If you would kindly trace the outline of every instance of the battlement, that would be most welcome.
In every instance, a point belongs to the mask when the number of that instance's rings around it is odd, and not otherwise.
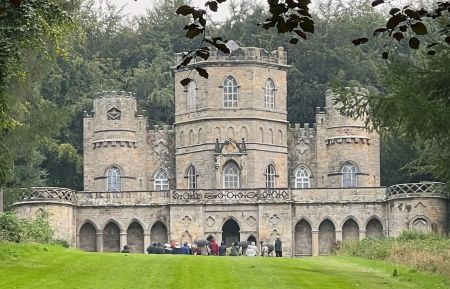
[[[265,63],[270,63],[283,65],[287,65],[287,54],[282,46],[277,49],[277,50],[270,52],[262,48],[254,47],[240,47],[228,54],[224,54],[223,52],[216,50],[211,50],[209,58],[205,61],[203,58],[195,57],[190,64],[194,64],[202,62],[214,62],[235,61],[255,61]],[[175,66],[181,63],[186,53],[174,53],[174,64]]]
[[[136,95],[136,93],[123,91],[104,91],[100,92],[96,92],[94,95],[94,99],[111,98],[120,98],[122,97],[131,98],[135,99]]]
[[[174,130],[174,126],[172,125],[162,124],[164,125],[153,125],[153,128],[149,130],[149,133],[156,133],[165,132],[165,133],[169,132],[173,132]]]
[[[316,111],[315,109],[316,114],[326,114],[328,109],[327,107],[322,107],[324,108],[320,107],[316,107]]]
[[[312,136],[316,134],[316,125],[314,122],[312,125],[308,123],[304,123],[303,126],[299,123],[293,123],[295,124],[290,124],[289,128],[288,128],[290,132],[294,132],[297,133],[302,136]]]

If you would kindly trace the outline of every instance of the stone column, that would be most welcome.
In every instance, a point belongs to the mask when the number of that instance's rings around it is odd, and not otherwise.
[[[76,235],[76,242],[75,246],[76,248],[80,248],[80,237],[78,233]]]
[[[313,230],[312,233],[312,256],[318,256],[319,254],[319,231],[317,230]]]
[[[96,235],[96,239],[97,251],[99,252],[103,252],[103,233],[97,233]]]
[[[341,230],[336,230],[335,232],[335,236],[336,242],[342,242],[343,236],[343,231]]]
[[[362,240],[366,238],[366,230],[364,229],[360,230],[359,231],[359,239]]]
[[[126,231],[122,231],[121,233],[120,231],[120,250],[118,251],[121,251],[126,244],[127,246],[127,233]]]
[[[151,234],[149,233],[144,233],[144,253],[146,253],[146,248],[151,245]]]

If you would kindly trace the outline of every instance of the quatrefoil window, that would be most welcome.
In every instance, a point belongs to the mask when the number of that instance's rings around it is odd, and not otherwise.
[[[111,109],[107,111],[107,116],[108,120],[120,120],[121,116],[121,111],[114,107],[112,108]]]

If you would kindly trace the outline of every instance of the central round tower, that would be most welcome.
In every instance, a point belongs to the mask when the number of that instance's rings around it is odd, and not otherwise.
[[[287,147],[286,143],[287,121],[286,99],[287,91],[287,74],[286,53],[282,47],[271,53],[259,48],[248,47],[240,48],[228,56],[212,50],[208,61],[199,61],[182,69],[175,70],[175,109],[176,156],[177,189],[222,189],[287,187]],[[209,75],[208,79],[200,77],[194,69],[193,65],[206,69]],[[193,80],[186,86],[181,86],[180,81],[188,76]],[[176,59],[178,64],[182,54],[177,54]]]

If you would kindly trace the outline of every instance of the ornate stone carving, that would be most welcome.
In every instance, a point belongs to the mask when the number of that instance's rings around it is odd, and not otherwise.
[[[189,226],[192,222],[192,218],[190,218],[190,217],[186,215],[186,216],[183,217],[180,222],[185,226]]]
[[[157,154],[160,156],[164,155],[168,153],[168,150],[167,146],[166,141],[162,139],[159,139],[153,142],[154,150],[156,153]]]
[[[309,151],[309,140],[308,138],[300,137],[301,138],[297,139],[297,144],[295,146],[295,150],[301,154],[304,154],[308,149]]]
[[[107,111],[107,119],[110,120],[120,120],[121,116],[121,111],[115,107],[113,107]]]
[[[254,226],[255,225],[257,220],[252,216],[249,216],[246,220],[247,224],[251,226]]]
[[[279,223],[280,223],[281,219],[275,214],[269,218],[269,222],[273,225],[275,226],[276,225]]]
[[[205,221],[205,223],[208,227],[212,227],[215,223],[215,219],[213,217],[209,216]]]

